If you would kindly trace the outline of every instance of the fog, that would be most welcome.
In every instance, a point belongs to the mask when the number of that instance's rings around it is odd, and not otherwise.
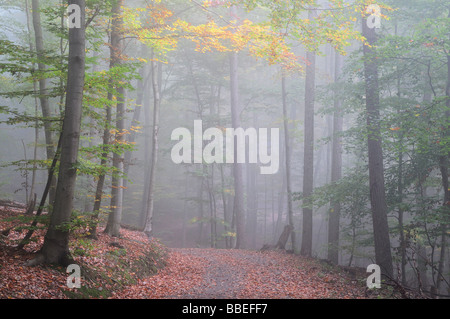
[[[274,8],[264,4],[248,12],[240,4],[235,11],[221,4],[208,7],[194,1],[163,1],[159,4],[135,0],[124,3],[125,27],[120,39],[119,69],[111,73],[112,36],[107,14],[108,4],[89,7],[88,18],[99,8],[87,30],[85,88],[73,212],[77,215],[95,216],[94,205],[99,176],[105,177],[98,226],[105,227],[113,211],[120,207],[120,227],[143,231],[172,248],[260,249],[264,246],[275,246],[287,224],[294,228],[284,248],[293,253],[330,261],[330,219],[338,203],[338,265],[365,268],[378,258],[374,218],[380,182],[372,179],[381,163],[382,190],[388,240],[392,254],[393,276],[412,287],[420,285],[416,274],[421,273],[430,290],[447,295],[449,275],[448,234],[448,219],[430,216],[447,209],[444,169],[448,163],[448,117],[446,90],[449,82],[446,70],[449,47],[447,5],[442,1],[431,4],[387,1],[400,11],[382,10],[390,19],[382,19],[376,31],[379,47],[376,59],[364,50],[360,38],[349,38],[343,52],[339,51],[343,35],[322,35],[318,24],[316,37],[328,37],[329,42],[316,40],[317,49],[311,62],[311,44],[294,29],[299,25],[270,21]],[[39,202],[45,187],[51,160],[47,158],[44,122],[50,123],[55,150],[61,128],[64,96],[61,91],[60,75],[67,71],[57,60],[68,55],[68,40],[58,36],[58,9],[41,12],[47,59],[47,97],[52,118],[42,119],[38,80],[32,81],[26,70],[11,71],[7,66],[37,68],[37,62],[30,55],[13,53],[6,43],[25,47],[34,42],[30,12],[27,19],[25,6],[0,1],[1,37],[3,41],[0,110],[0,199],[27,204],[35,193]],[[157,24],[173,26],[177,18],[197,26],[213,20],[223,28],[249,20],[256,24],[269,21],[283,40],[272,51],[283,56],[271,64],[270,53],[260,44],[243,46],[239,49],[221,50],[219,44],[208,40],[212,37],[226,47],[231,41],[217,31],[174,31],[172,38],[169,30],[143,35],[130,29],[133,16],[128,10],[151,7],[159,15]],[[427,19],[433,19],[448,31],[426,30],[426,21],[417,29],[424,33],[419,36],[411,30],[420,10]],[[378,109],[371,114],[371,79],[370,68],[377,64]],[[285,68],[287,55],[276,50],[285,45],[291,51],[298,68]],[[358,33],[365,22],[359,15],[352,26]],[[266,32],[254,31],[244,35],[261,40]],[[109,149],[104,147],[104,129],[110,130]],[[370,149],[373,140],[379,141],[381,153]],[[143,25],[158,18],[141,14]],[[295,16],[300,22],[308,18],[308,10]],[[47,0],[40,3],[46,9],[58,1]],[[107,79],[111,74],[116,90],[110,90]],[[104,122],[108,107],[111,112],[111,123]],[[428,264],[420,268],[419,251]],[[308,230],[311,226],[310,254],[307,246]],[[123,113],[118,109],[121,102],[125,104]],[[122,118],[123,128],[116,127]]]

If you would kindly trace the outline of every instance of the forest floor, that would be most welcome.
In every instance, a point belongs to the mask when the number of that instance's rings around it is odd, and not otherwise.
[[[23,210],[0,206],[0,299],[56,299],[79,298],[150,299],[305,299],[331,298],[335,299],[384,298],[397,298],[394,291],[367,291],[365,283],[367,274],[361,270],[349,271],[341,267],[332,266],[320,260],[302,257],[282,251],[266,251],[196,248],[168,249],[157,241],[150,241],[140,232],[122,229],[120,238],[113,238],[99,231],[98,240],[89,240],[82,236],[75,236],[70,242],[70,250],[76,264],[81,266],[82,285],[80,289],[67,287],[67,279],[69,275],[63,267],[48,265],[41,265],[30,267],[24,265],[42,245],[44,230],[37,230],[33,241],[20,251],[14,248],[26,232],[17,227],[17,216],[23,215]],[[1,232],[14,226],[6,235]]]
[[[316,299],[320,298],[347,299],[353,299],[366,298],[365,280],[363,286],[362,279],[353,278],[345,272],[314,259],[301,257],[281,251],[257,251],[226,249],[187,248],[185,249],[171,249],[167,266],[154,276],[140,281],[137,285],[128,287],[112,297],[120,298],[205,299]]]

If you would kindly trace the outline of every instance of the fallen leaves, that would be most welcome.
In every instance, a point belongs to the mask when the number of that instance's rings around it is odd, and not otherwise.
[[[143,233],[122,228],[120,238],[111,238],[99,229],[98,240],[77,239],[71,240],[71,252],[81,252],[73,255],[75,262],[82,267],[82,296],[90,298],[141,299],[231,299],[273,299],[364,298],[365,287],[352,280],[335,268],[323,266],[319,261],[277,251],[261,251],[214,249],[170,249],[166,259],[167,249],[156,241],[149,241]],[[44,266],[27,267],[23,265],[41,247],[43,234],[41,229],[35,233],[35,241],[26,246],[26,251],[16,251],[13,245],[24,235],[19,232],[11,231],[7,236],[3,236],[0,248],[0,298],[25,298],[60,299],[80,296],[80,290],[67,288],[67,273],[62,267]],[[19,212],[0,208],[0,217],[11,217]],[[11,223],[0,218],[0,229],[7,229]]]
[[[81,266],[82,284],[82,289],[68,289],[67,284],[68,275],[65,268],[46,265],[42,265],[31,267],[24,266],[25,262],[32,259],[43,243],[44,231],[40,230],[36,231],[30,243],[22,250],[18,251],[15,247],[24,236],[25,231],[10,230],[7,235],[2,235],[0,243],[0,299],[64,299],[69,297],[80,296],[92,298],[104,298],[109,296],[112,291],[123,288],[127,284],[136,283],[140,277],[156,271],[161,263],[160,257],[165,248],[155,240],[149,241],[145,235],[139,232],[122,229],[120,238],[113,238],[103,233],[100,227],[97,241],[75,236],[70,242],[70,250],[75,263]],[[14,226],[14,220],[8,218],[23,214],[23,210],[10,209],[6,207],[0,207],[0,230],[8,229]]]
[[[326,270],[317,260],[309,259],[281,252],[270,251],[265,252],[238,250],[212,249],[175,249],[170,252],[168,266],[158,274],[142,281],[120,293],[115,294],[112,298],[142,298],[161,299],[178,298],[183,299],[216,298],[225,299],[229,298],[244,299],[292,299],[341,298],[345,299],[364,298],[364,288],[352,282],[342,274],[336,271]]]

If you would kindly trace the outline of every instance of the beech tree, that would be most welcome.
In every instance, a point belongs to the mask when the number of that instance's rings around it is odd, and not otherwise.
[[[362,26],[363,34],[367,40],[367,45],[363,45],[364,59],[364,72],[365,82],[368,141],[368,149],[370,192],[370,199],[372,211],[373,230],[374,234],[375,258],[376,262],[380,267],[383,273],[392,278],[393,274],[393,270],[390,239],[387,218],[388,212],[385,195],[384,169],[382,143],[380,129],[380,103],[378,77],[378,64],[376,58],[376,51],[375,47],[377,40],[375,28],[370,28],[366,19],[362,19]]]
[[[116,169],[112,179],[111,203],[110,204],[111,209],[106,227],[105,232],[113,236],[120,236],[120,225],[122,216],[123,202],[123,191],[124,193],[123,183],[124,163],[123,152],[117,148],[113,154],[113,167]],[[111,48],[111,62],[113,67],[120,66],[123,53],[123,40],[122,36],[123,30],[123,21],[122,12],[123,0],[118,0],[113,3],[112,12]],[[117,81],[117,86],[116,90],[117,94],[116,98],[117,102],[116,107],[116,124],[115,145],[120,146],[126,141],[125,130],[125,90],[122,82],[123,80],[119,78]]]
[[[36,258],[30,261],[29,264],[35,264],[40,262],[61,264],[65,266],[69,264],[71,260],[68,243],[69,243],[69,233],[68,225],[72,214],[75,185],[77,174],[77,166],[81,121],[85,71],[85,0],[70,0],[69,5],[74,4],[80,8],[80,28],[69,28],[69,58],[67,82],[66,102],[64,112],[64,116],[63,129],[61,133],[61,150],[58,182],[56,188],[54,208],[50,218],[50,223],[44,239],[44,243]]]
[[[45,50],[41,19],[40,7],[39,0],[32,0],[32,18],[35,37],[35,43],[38,60],[38,69],[41,73],[41,77],[39,80],[39,99],[44,120],[44,129],[47,159],[51,161],[55,154],[53,137],[52,136],[52,126],[49,120],[52,115],[49,102],[47,87],[47,80],[44,74],[45,74],[46,66],[42,61],[45,54]],[[49,193],[49,204],[53,205],[55,198],[55,193],[56,177],[52,177]]]
[[[154,212],[155,190],[156,169],[159,147],[160,112],[161,102],[161,92],[160,75],[162,64],[155,61],[154,51],[152,54],[151,71],[153,95],[153,123],[152,138],[151,163],[149,173],[149,182],[145,215],[145,221],[144,232],[150,239],[153,235],[153,218]]]
[[[334,95],[333,131],[332,146],[331,183],[339,181],[342,176],[342,138],[341,136],[343,128],[343,118],[340,100],[336,91]],[[338,200],[334,200],[331,204],[329,212],[328,233],[328,259],[333,263],[337,265],[339,261],[339,233],[341,206]],[[341,64],[342,58],[338,52],[335,52],[334,79],[334,84],[337,84],[340,79],[342,63]]]

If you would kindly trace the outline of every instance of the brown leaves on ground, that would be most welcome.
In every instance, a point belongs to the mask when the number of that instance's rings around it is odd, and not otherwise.
[[[122,291],[114,293],[112,298],[127,299],[142,299],[175,298],[188,292],[201,282],[202,282],[205,271],[203,260],[194,256],[187,255],[171,250],[166,267],[153,276],[140,280],[138,284],[126,288]]]
[[[30,243],[21,251],[14,249],[25,235],[26,230],[16,231],[15,227],[10,230],[6,236],[0,234],[0,298],[48,299],[52,298],[61,299],[70,297],[93,298],[107,298],[115,290],[136,282],[141,277],[155,272],[161,262],[160,255],[164,253],[165,248],[155,240],[150,241],[143,233],[129,230],[121,229],[121,238],[114,238],[103,233],[103,229],[98,228],[98,240],[91,240],[80,234],[73,234],[70,243],[70,251],[75,263],[81,267],[82,283],[81,293],[75,288],[69,289],[66,282],[69,275],[64,267],[49,265],[41,265],[30,267],[23,265],[29,260],[33,258],[42,245],[45,232],[41,229],[35,232]],[[20,216],[24,211],[0,206],[0,231],[8,229],[18,224],[17,220],[10,220],[9,217]]]
[[[318,261],[279,251],[258,251],[213,249],[171,249],[168,254],[165,267],[153,275],[157,270],[156,264],[161,266],[161,256],[165,254],[165,248],[156,241],[149,241],[143,233],[125,229],[121,229],[121,238],[112,238],[98,230],[98,240],[92,240],[74,235],[70,243],[70,249],[76,263],[82,267],[82,289],[67,289],[67,274],[64,268],[45,265],[30,267],[23,266],[42,245],[44,230],[36,231],[33,242],[26,246],[26,250],[18,251],[13,248],[24,237],[25,231],[19,232],[12,230],[5,236],[0,236],[0,298],[102,298],[201,299],[244,299],[265,299],[342,298],[364,298],[365,287],[359,282],[353,280],[337,268],[325,266]],[[0,207],[0,231],[14,226],[14,221],[4,221],[4,217],[18,215],[19,211]]]
[[[326,269],[319,261],[277,251],[269,251],[263,252],[240,250],[210,249],[173,249],[170,254],[169,262],[166,268],[156,275],[148,279],[140,281],[137,285],[130,287],[112,297],[117,298],[156,298],[167,299],[171,298],[194,299],[224,299],[228,298],[243,299],[280,299],[353,298],[364,298],[364,287],[336,270]]]

